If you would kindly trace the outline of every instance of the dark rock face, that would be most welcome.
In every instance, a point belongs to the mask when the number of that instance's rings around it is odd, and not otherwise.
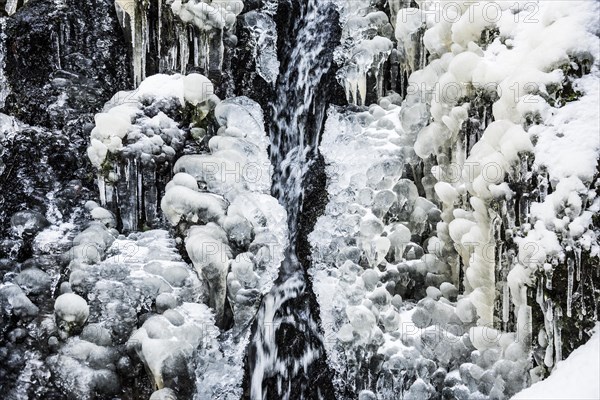
[[[28,124],[57,128],[82,123],[79,119],[99,109],[113,94],[130,86],[128,48],[116,18],[113,0],[85,1],[67,0],[62,4],[40,0],[32,0],[8,18],[6,32],[6,74],[12,92],[7,99],[4,112],[16,117]]]
[[[62,4],[40,0],[32,0],[6,21],[6,60],[5,72],[11,91],[1,112],[8,114],[27,124],[39,127],[18,129],[17,133],[3,140],[4,153],[1,158],[6,166],[0,178],[0,188],[3,194],[2,209],[0,213],[0,231],[4,238],[10,225],[8,221],[12,214],[29,208],[45,214],[49,203],[48,196],[51,192],[58,212],[56,216],[58,220],[68,220],[75,206],[91,196],[92,178],[85,152],[94,115],[113,94],[130,86],[129,61],[126,44],[116,19],[113,1],[107,0],[80,3],[70,0]],[[0,247],[0,254],[5,253]]]
[[[56,287],[62,281],[66,263],[58,253],[62,250],[53,247],[57,243],[49,243],[49,249],[32,248],[33,239],[41,227],[68,222],[81,229],[86,221],[81,205],[87,200],[96,197],[91,168],[85,154],[94,115],[117,91],[131,87],[128,48],[117,22],[113,0],[85,1],[66,0],[62,2],[32,0],[24,5],[19,1],[17,13],[6,18],[5,31],[0,34],[6,37],[5,75],[11,90],[4,107],[0,111],[16,118],[18,126],[1,138],[1,155],[4,168],[0,175],[0,260],[0,275],[5,283],[15,283],[4,288],[0,296],[0,388],[3,398],[30,398],[65,399],[68,391],[57,387],[50,370],[43,360],[55,349],[40,325],[43,314],[52,312]],[[120,398],[148,398],[149,382],[136,383],[136,379],[146,379],[144,371],[137,366],[122,376],[124,385],[130,388]],[[8,304],[9,291],[24,291],[21,305]],[[37,363],[28,382],[22,381],[23,371]],[[5,17],[5,1],[0,1],[0,17]]]
[[[79,156],[85,153],[87,142],[81,136],[58,131],[52,131],[42,128],[26,128],[5,140],[3,144],[5,149],[3,157],[6,168],[0,179],[0,189],[3,194],[2,207],[0,213],[0,232],[4,239],[11,229],[10,220],[14,213],[25,210],[33,210],[45,215],[49,206],[56,207],[54,214],[56,223],[63,219],[68,221],[77,206],[92,196],[92,183],[87,171],[86,158]],[[30,254],[25,247],[17,258],[22,259]],[[0,246],[0,255],[7,256],[5,246]],[[53,197],[50,202],[48,196]]]

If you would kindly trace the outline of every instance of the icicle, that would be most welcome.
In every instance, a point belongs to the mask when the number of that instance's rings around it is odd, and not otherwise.
[[[137,204],[137,213],[135,216],[135,222],[136,228],[139,224],[138,221],[140,221],[142,217],[143,211],[143,202],[144,200],[142,195],[143,193],[143,176],[142,172],[143,166],[141,162],[136,158],[134,161],[134,165],[137,182],[137,187],[135,193],[135,197]]]
[[[552,282],[553,272],[553,268],[551,264],[545,263],[544,266],[545,277],[546,285],[546,289],[551,291],[553,287]]]
[[[362,66],[360,66],[359,69],[358,80],[357,82],[358,92],[360,96],[360,100],[357,99],[357,104],[360,105],[365,105],[366,100],[367,88],[367,79],[366,72]]]
[[[0,108],[4,108],[6,98],[9,96],[10,90],[4,71],[5,64],[6,46],[5,42],[6,38],[4,33],[6,29],[6,18],[0,18]]]
[[[205,50],[204,48],[200,48],[199,39],[198,35],[194,34],[193,39],[193,62],[195,67],[202,67],[206,73],[206,71],[205,66],[200,64],[200,54],[205,54]],[[203,35],[202,32],[201,35]]]
[[[183,32],[180,32],[179,37],[179,53],[180,59],[179,61],[180,73],[184,75],[187,71],[187,66],[189,59],[189,48],[188,29],[184,27]]]
[[[510,300],[510,294],[509,287],[507,282],[504,282],[503,285],[502,309],[502,319],[505,324],[507,324],[509,320]]]
[[[575,264],[577,272],[577,282],[581,282],[581,271],[582,267],[581,260],[581,248],[577,246],[576,245],[574,250],[575,254]]]
[[[520,340],[522,340],[522,347],[525,349],[531,349],[533,327],[532,326],[532,314],[530,306],[523,305],[519,307],[517,319],[517,333]]]
[[[543,304],[544,300],[544,294],[543,281],[542,277],[539,277],[537,281],[536,290],[536,302],[541,305]]]
[[[161,49],[161,45],[162,23],[162,0],[157,0],[158,18],[157,26],[158,30],[157,35],[157,50],[158,60],[162,60]]]
[[[555,364],[562,360],[562,340],[561,329],[562,331],[561,325],[562,309],[557,305],[555,309],[555,317],[553,321],[554,334],[555,340],[554,339],[555,347]]]
[[[107,204],[106,198],[105,182],[104,178],[101,173],[99,173],[97,179],[97,183],[99,191],[101,205],[104,206]]]
[[[124,232],[132,232],[137,230],[137,219],[139,214],[138,209],[138,188],[139,182],[137,164],[135,158],[131,157],[127,157],[125,161],[125,166],[120,168],[124,170],[125,180],[120,180],[118,186],[119,206]]]
[[[567,285],[567,308],[566,313],[569,318],[572,316],[572,302],[573,294],[574,266],[574,262],[572,258],[568,258],[567,263],[568,280]]]
[[[539,188],[539,201],[537,201],[541,203],[544,202],[547,195],[548,189],[548,182],[547,178],[544,173],[543,175],[540,175],[540,182],[538,186]]]

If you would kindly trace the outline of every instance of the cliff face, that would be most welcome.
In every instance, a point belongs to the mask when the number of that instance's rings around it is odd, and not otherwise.
[[[340,8],[345,22],[339,56],[338,80],[345,86],[348,102],[360,105],[372,103],[367,110],[330,109],[321,150],[327,165],[329,203],[310,238],[313,246],[312,272],[324,322],[333,326],[325,332],[340,339],[326,346],[337,374],[339,390],[345,397],[364,389],[367,396],[431,398],[467,396],[469,392],[493,398],[508,397],[543,376],[576,347],[587,341],[597,320],[598,276],[595,268],[598,245],[597,197],[598,173],[597,121],[584,117],[596,104],[598,72],[597,32],[584,3],[510,8],[497,4],[464,5],[454,13],[436,3],[416,2],[360,3]],[[567,23],[580,20],[581,31],[570,31]],[[499,11],[494,18],[484,12],[494,7]],[[571,148],[568,137],[582,144]],[[331,296],[332,284],[341,295]],[[564,38],[558,45],[550,36]],[[508,375],[507,364],[516,372]]]
[[[600,232],[598,111],[599,69],[596,2],[476,2],[456,6],[427,1],[209,0],[140,1],[0,0],[0,387],[9,399],[48,398],[154,398],[257,398],[426,399],[507,398],[552,372],[557,363],[586,341],[598,320]]]

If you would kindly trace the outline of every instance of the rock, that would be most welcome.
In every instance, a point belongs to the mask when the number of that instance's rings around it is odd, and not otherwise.
[[[50,290],[50,288],[52,281],[48,274],[36,268],[30,268],[24,270],[16,276],[14,283],[18,284],[21,288],[27,294],[41,294]]]
[[[67,334],[67,336],[75,330],[81,327],[86,321],[89,315],[89,307],[85,299],[74,293],[66,293],[59,296],[56,300],[54,306],[55,314],[59,328],[59,329]]]
[[[48,220],[40,212],[28,210],[26,211],[21,211],[14,214],[11,218],[11,223],[12,229],[16,232],[18,236],[22,236],[24,234],[33,234],[37,233],[49,225]]]
[[[165,388],[158,390],[153,393],[152,394],[149,400],[177,400],[176,394],[175,393],[172,389],[168,388]]]
[[[35,317],[39,311],[38,307],[33,304],[18,285],[9,284],[7,285],[0,285],[0,313],[7,315],[13,315],[19,318],[28,318]]]

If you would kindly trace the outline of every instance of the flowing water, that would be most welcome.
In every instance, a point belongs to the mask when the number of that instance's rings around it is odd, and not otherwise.
[[[287,210],[290,239],[290,244],[275,287],[264,299],[258,314],[248,358],[251,362],[250,369],[250,395],[252,399],[277,399],[326,398],[325,390],[311,374],[311,367],[320,362],[320,367],[313,370],[326,370],[322,338],[318,324],[314,317],[314,307],[307,285],[307,276],[296,254],[296,244],[299,232],[298,220],[303,204],[303,181],[317,150],[320,130],[326,105],[315,97],[320,85],[324,84],[324,77],[331,67],[332,61],[326,52],[333,37],[327,33],[338,21],[332,21],[330,10],[332,5],[329,1],[301,0],[300,13],[292,29],[293,34],[286,40],[285,59],[278,82],[275,99],[271,104],[272,123],[270,131],[271,145],[271,160],[274,167],[274,177],[273,194]],[[280,351],[281,346],[285,346],[285,351]]]

